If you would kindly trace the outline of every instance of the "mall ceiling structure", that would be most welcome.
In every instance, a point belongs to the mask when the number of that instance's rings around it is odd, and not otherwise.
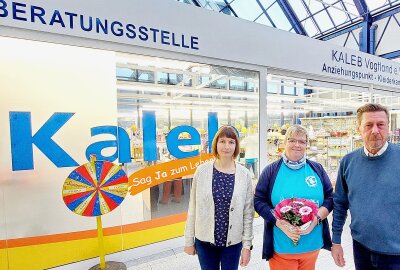
[[[258,112],[259,85],[257,72],[243,70],[169,59],[121,53],[116,54],[118,108],[120,119],[131,119],[135,111],[151,108],[156,110],[175,110],[180,109],[206,112],[208,110],[213,110],[219,112]],[[307,79],[268,74],[267,79],[268,84],[267,95],[267,112],[272,113],[295,114],[322,113],[326,114],[340,112],[352,112],[365,103],[379,103],[386,106],[391,110],[400,111],[400,96],[395,93],[377,91],[373,93],[369,92],[368,88],[364,89],[348,85],[336,83],[330,83]]]
[[[341,46],[380,56],[400,62],[400,7],[400,0],[178,0],[176,1],[216,11],[217,12],[262,24],[272,27],[302,35],[334,43]]]

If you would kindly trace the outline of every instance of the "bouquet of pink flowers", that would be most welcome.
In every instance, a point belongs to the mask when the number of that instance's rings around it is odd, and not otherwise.
[[[318,207],[313,201],[305,199],[297,198],[289,198],[291,199],[286,199],[277,204],[274,210],[274,215],[277,219],[286,221],[293,226],[299,227],[300,230],[306,230],[311,223],[317,215],[318,211]],[[297,242],[294,242],[294,245],[297,245]]]

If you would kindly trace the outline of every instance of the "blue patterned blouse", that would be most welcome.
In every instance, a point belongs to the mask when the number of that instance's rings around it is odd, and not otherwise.
[[[229,210],[234,188],[235,174],[229,174],[218,171],[214,166],[213,170],[212,189],[215,208],[215,228],[214,233],[216,246],[226,246],[229,222]]]

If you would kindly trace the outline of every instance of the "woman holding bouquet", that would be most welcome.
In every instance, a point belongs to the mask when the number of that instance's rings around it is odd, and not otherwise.
[[[235,162],[235,158],[238,156],[240,147],[237,133],[232,126],[223,126],[217,132],[212,143],[212,152],[215,157],[215,161],[206,162],[198,167],[195,173],[192,186],[185,232],[185,252],[190,255],[198,255],[201,269],[208,270],[231,270],[238,270],[239,260],[241,266],[246,266],[250,259],[253,235],[253,223],[254,211],[252,182],[250,172],[243,166]]]
[[[298,125],[294,125],[288,129],[285,135],[285,148],[281,158],[268,166],[263,170],[256,188],[254,201],[256,212],[264,218],[263,259],[269,260],[270,270],[313,270],[321,247],[330,250],[332,244],[329,231],[329,226],[326,218],[333,207],[333,189],[329,179],[321,164],[307,159],[305,153],[308,140],[308,134],[306,129]],[[283,200],[291,198],[306,199],[315,203],[318,208],[318,213],[305,230],[282,219],[277,218],[273,213],[274,207]]]

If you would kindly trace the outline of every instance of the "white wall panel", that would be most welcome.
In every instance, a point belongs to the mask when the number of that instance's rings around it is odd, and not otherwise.
[[[0,221],[2,221],[5,213],[7,235],[9,239],[32,236],[51,234],[95,228],[95,218],[83,218],[71,212],[64,204],[61,194],[62,184],[74,167],[58,168],[34,145],[34,170],[12,171],[9,111],[31,111],[32,135],[43,125],[54,112],[74,112],[74,116],[53,136],[53,140],[80,164],[86,163],[85,151],[87,146],[99,139],[91,137],[90,128],[102,125],[116,125],[117,115],[115,80],[115,60],[114,53],[97,50],[4,38],[0,38],[0,104],[0,130],[2,131],[0,143],[0,178],[5,208],[0,210]],[[116,212],[112,224],[121,224],[121,214]],[[110,135],[109,139],[115,139]]]

